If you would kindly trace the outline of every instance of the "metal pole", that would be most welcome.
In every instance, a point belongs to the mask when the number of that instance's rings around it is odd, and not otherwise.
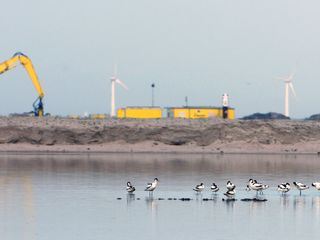
[[[154,92],[155,84],[153,83],[151,84],[152,90],[152,107],[154,107]]]
[[[111,117],[115,117],[115,80],[113,77],[111,80],[111,111],[110,115]]]

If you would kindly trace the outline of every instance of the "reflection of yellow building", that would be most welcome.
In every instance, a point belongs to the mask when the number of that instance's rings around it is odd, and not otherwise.
[[[159,107],[125,107],[127,108],[122,108],[118,109],[117,113],[117,117],[120,118],[133,118],[152,119],[157,119],[162,118],[162,109]]]
[[[223,111],[222,108],[216,107],[169,107],[171,108],[167,108],[167,116],[171,118],[186,118],[191,119],[210,118],[222,118]],[[235,109],[233,108],[229,108],[228,111],[228,119],[235,119]]]

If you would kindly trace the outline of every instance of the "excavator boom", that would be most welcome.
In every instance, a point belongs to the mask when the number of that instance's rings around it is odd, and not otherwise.
[[[43,105],[42,100],[44,96],[44,93],[39,81],[31,60],[27,56],[20,52],[18,52],[13,55],[13,57],[8,60],[4,62],[0,63],[0,74],[2,74],[7,71],[17,66],[18,63],[20,63],[24,66],[39,96],[33,105],[34,107],[34,112],[36,116],[42,116],[43,114]]]

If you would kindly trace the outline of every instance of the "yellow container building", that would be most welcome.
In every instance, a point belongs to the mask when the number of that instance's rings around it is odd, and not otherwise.
[[[179,118],[196,119],[217,118],[222,118],[223,116],[223,112],[221,107],[170,107],[168,108],[167,109],[167,116],[170,118]],[[228,119],[235,119],[235,109],[233,108],[228,108]]]
[[[118,109],[117,113],[117,117],[120,118],[127,118],[146,119],[157,119],[162,118],[162,109],[159,107],[125,107],[127,108],[122,108]]]

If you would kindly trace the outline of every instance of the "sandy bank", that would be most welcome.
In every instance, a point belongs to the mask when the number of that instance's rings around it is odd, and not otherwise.
[[[183,119],[173,120],[168,119],[154,120],[84,120],[53,118],[54,117],[40,119],[24,117],[1,117],[0,122],[0,152],[11,151],[76,152],[169,152],[191,153],[195,152],[214,153],[277,153],[320,153],[320,122],[312,121],[286,121],[282,120],[266,121],[230,121],[218,119],[200,120],[187,120]]]

